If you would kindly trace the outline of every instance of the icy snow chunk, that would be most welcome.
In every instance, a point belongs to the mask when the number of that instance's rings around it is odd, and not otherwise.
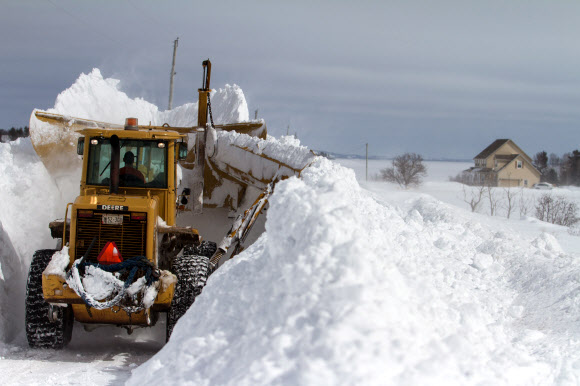
[[[212,111],[215,114],[213,118],[216,123],[242,122],[249,120],[249,113],[247,103],[245,97],[241,88],[237,84],[232,85],[226,84],[224,88],[212,91],[211,96]]]
[[[155,284],[150,286],[146,286],[145,289],[143,296],[142,302],[144,308],[148,308],[152,307],[156,298],[158,294],[158,291],[159,283],[155,283]]]
[[[532,245],[542,250],[559,253],[563,253],[563,250],[560,245],[556,238],[552,235],[545,232],[542,232],[539,236],[532,241]]]
[[[483,254],[479,253],[474,256],[473,261],[473,265],[478,269],[482,271],[488,269],[493,263],[494,262],[493,257],[487,254]]]
[[[160,217],[158,215],[157,220],[157,226],[160,227],[167,227],[167,225],[165,221]]]
[[[140,292],[145,285],[146,283],[146,278],[143,276],[136,280],[127,288],[126,293],[129,296],[133,296]]]
[[[525,309],[523,306],[517,306],[515,305],[509,308],[509,313],[512,317],[517,318],[521,318]]]
[[[69,252],[69,248],[70,247],[66,246],[62,248],[62,250],[58,251],[53,255],[51,260],[46,268],[43,273],[43,275],[56,275],[66,281],[66,269],[69,264],[70,260]]]

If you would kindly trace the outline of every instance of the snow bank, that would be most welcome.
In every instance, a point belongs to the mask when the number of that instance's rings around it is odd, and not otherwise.
[[[497,224],[478,221],[475,216],[424,195],[399,207],[378,201],[359,188],[352,171],[323,159],[303,173],[303,179],[289,179],[278,184],[267,213],[266,233],[255,244],[215,273],[188,313],[177,324],[170,341],[156,356],[134,371],[128,385],[152,384],[156,378],[174,384],[223,385],[288,384],[499,384],[578,383],[580,361],[577,320],[580,291],[574,291],[580,272],[578,260],[562,254],[552,238],[543,235],[534,242],[523,240],[516,232],[497,229]],[[554,315],[542,313],[544,306]],[[566,284],[557,283],[562,274]]]
[[[0,341],[10,340],[23,326],[23,318],[24,294],[26,286],[26,275],[34,250],[54,247],[55,243],[51,238],[48,224],[59,215],[64,218],[64,206],[56,207],[62,200],[60,192],[33,150],[29,139],[21,139],[8,143],[0,143],[0,214]]]
[[[16,141],[0,145],[0,200],[0,220],[16,251],[27,268],[34,251],[43,247],[54,247],[48,226],[49,222],[59,216],[64,217],[65,208],[61,201],[68,199],[69,192],[63,192],[67,197],[63,196],[36,155],[29,139],[20,139]]]
[[[0,342],[6,342],[14,338],[19,329],[15,322],[18,316],[23,316],[23,304],[18,302],[22,297],[22,288],[24,280],[24,276],[22,270],[23,267],[10,239],[4,230],[0,221]]]
[[[160,111],[157,106],[140,98],[131,98],[120,90],[120,80],[103,77],[99,69],[94,68],[90,74],[82,73],[72,86],[62,92],[57,96],[54,108],[49,108],[47,112],[123,125],[127,117],[137,117],[141,124],[162,125],[166,123],[172,126],[195,126],[197,122],[197,103],[189,103],[168,111]],[[212,110],[215,124],[249,121],[248,109],[244,94],[239,86],[226,84],[224,88],[219,89],[211,93]],[[35,144],[55,143],[61,139],[62,133],[49,125],[38,120],[32,115],[30,125],[31,136]]]

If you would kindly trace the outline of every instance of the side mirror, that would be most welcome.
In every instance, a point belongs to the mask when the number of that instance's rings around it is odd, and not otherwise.
[[[182,197],[180,201],[181,205],[187,205],[188,201],[187,197],[191,194],[191,192],[190,188],[184,188],[182,192]]]
[[[185,160],[187,156],[188,151],[187,147],[187,143],[183,142],[178,142],[177,145],[178,160]]]
[[[84,151],[84,145],[85,139],[84,137],[80,137],[78,140],[77,145],[77,154],[79,155],[83,155]]]

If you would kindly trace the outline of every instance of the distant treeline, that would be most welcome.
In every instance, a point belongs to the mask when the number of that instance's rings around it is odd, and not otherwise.
[[[8,129],[0,129],[0,142],[11,141],[13,141],[19,138],[27,137],[30,135],[29,128],[27,126],[18,128],[13,127],[7,130]]]
[[[533,161],[534,166],[541,172],[541,181],[562,185],[571,185],[580,186],[580,153],[577,149],[571,152],[563,154],[561,157],[553,153],[549,155],[544,151],[539,152],[534,156]]]

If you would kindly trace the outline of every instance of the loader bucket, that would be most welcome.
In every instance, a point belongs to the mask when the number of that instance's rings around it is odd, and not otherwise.
[[[75,132],[76,129],[85,128],[89,123],[90,127],[94,127],[93,124],[86,121],[60,115],[48,113],[42,111],[34,110],[31,115],[29,124],[31,141],[35,151],[51,175],[60,175],[72,171],[80,169],[82,163],[76,153],[77,141],[80,135]]]

